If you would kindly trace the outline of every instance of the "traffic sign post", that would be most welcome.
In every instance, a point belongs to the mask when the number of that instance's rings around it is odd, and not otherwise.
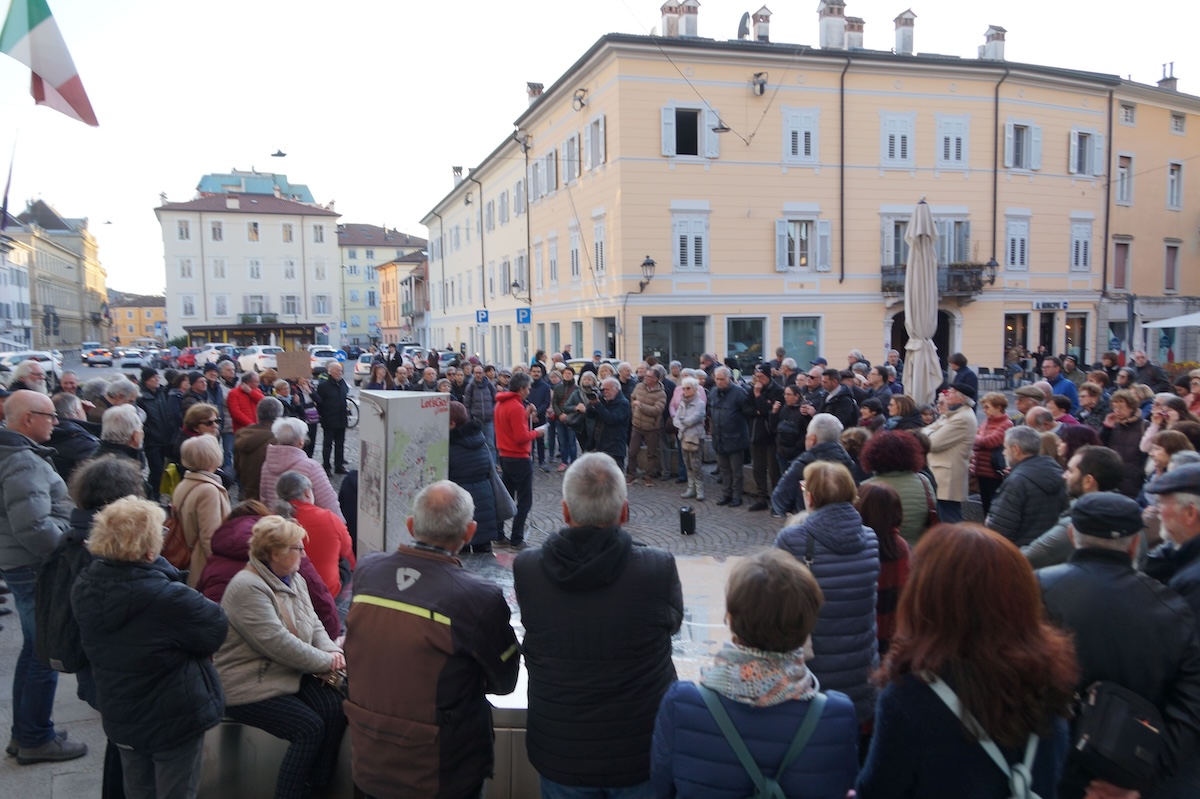
[[[524,332],[529,332],[531,325],[531,308],[527,307],[520,307],[516,309],[516,321],[518,330]]]
[[[478,325],[485,326],[489,324],[489,311],[485,309],[480,309],[475,312],[477,326]]]

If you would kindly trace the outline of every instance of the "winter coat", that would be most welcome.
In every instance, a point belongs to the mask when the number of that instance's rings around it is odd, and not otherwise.
[[[929,505],[932,498],[936,509],[936,491],[919,472],[900,471],[874,475],[867,480],[863,484],[884,484],[893,488],[900,497],[902,509],[902,521],[900,527],[900,534],[911,547],[915,547],[919,538],[929,525]]]
[[[1027,545],[1055,524],[1062,512],[1069,505],[1061,467],[1054,458],[1043,454],[1026,458],[1013,466],[993,499],[986,525],[1020,546]]]
[[[1148,554],[1144,566],[1145,573],[1166,584],[1180,595],[1190,606],[1200,625],[1200,537],[1194,537],[1179,547],[1169,542],[1161,545]]]
[[[1102,433],[1104,420],[1111,411],[1111,407],[1107,399],[1101,397],[1097,402],[1095,406],[1090,410],[1081,407],[1080,411],[1076,414],[1076,418],[1083,424],[1094,429],[1099,433]]]
[[[885,429],[902,431],[907,430],[920,430],[924,428],[925,424],[919,412],[915,412],[906,416],[890,417],[885,425]]]
[[[494,473],[495,464],[479,423],[471,420],[467,425],[450,430],[449,439],[448,479],[462,487],[471,495],[475,505],[474,519],[477,524],[476,531],[471,541],[471,545],[480,545],[499,539],[502,523],[497,517],[497,505],[491,478]]]
[[[177,389],[172,388],[167,391],[167,430],[172,440],[174,433],[183,425],[183,402],[185,397],[184,393]]]
[[[240,429],[235,435],[233,460],[235,472],[241,485],[241,500],[257,500],[260,496],[260,482],[262,469],[268,446],[275,443],[270,424],[263,425],[256,424]]]
[[[684,399],[674,408],[673,423],[680,439],[689,443],[702,444],[705,438],[704,424],[706,417],[706,408],[704,403],[697,392],[690,401]]]
[[[983,478],[996,478],[1000,477],[992,467],[992,452],[998,449],[1003,452],[1005,432],[1013,426],[1013,421],[1004,415],[986,417],[982,424],[977,429],[973,446],[970,473]]]
[[[1061,513],[1057,522],[1031,542],[1021,547],[1021,551],[1035,570],[1064,563],[1076,549],[1069,536],[1068,529],[1072,522],[1070,512],[1075,500],[1071,500],[1066,510]]]
[[[174,430],[178,430],[182,425],[182,418],[186,411],[194,405],[198,403],[210,403],[210,398],[207,392],[202,392],[190,391],[180,397],[179,404],[180,418]]]
[[[880,567],[878,541],[874,531],[864,525],[858,511],[849,503],[835,503],[814,510],[799,524],[783,529],[775,539],[775,546],[786,551],[802,562],[806,559],[808,538],[814,539],[813,560],[810,568],[825,597],[812,636],[814,656],[808,664],[824,690],[842,690],[854,701],[858,721],[866,721],[874,715],[875,691],[869,677],[879,664],[876,630],[876,596]]]
[[[336,381],[328,377],[319,381],[315,393],[316,404],[319,411],[319,418],[321,426],[329,430],[339,430],[346,429],[348,425],[348,417],[346,402],[349,396],[349,387],[344,379]]]
[[[597,416],[584,412],[584,426],[576,430],[576,434],[584,451],[593,451],[598,421]],[[580,403],[588,407],[589,403],[583,392],[582,388],[576,380],[575,386],[564,404],[565,412],[570,413],[577,413],[575,409]]]
[[[772,510],[782,516],[804,510],[803,498],[799,488],[799,483],[802,478],[804,469],[811,463],[817,461],[826,461],[843,464],[854,475],[857,465],[838,440],[817,444],[797,457],[781,477],[770,499]]]
[[[531,444],[539,435],[530,429],[528,412],[519,394],[514,392],[503,391],[498,393],[494,421],[496,445],[500,457],[515,458],[530,458]]]
[[[100,445],[96,426],[84,421],[62,418],[52,432],[48,446],[56,451],[52,458],[55,469],[64,481],[68,482],[75,469],[80,463],[97,455]]]
[[[645,382],[639,382],[632,392],[631,398],[631,406],[632,424],[634,428],[646,432],[652,432],[662,429],[663,412],[667,404],[667,395],[663,386],[659,382],[652,390]],[[635,399],[640,403],[635,408],[632,403]]]
[[[173,440],[175,428],[171,426],[171,413],[168,404],[166,391],[161,388],[151,391],[144,384],[140,384],[140,391],[136,404],[145,414],[143,425],[145,446],[150,448],[157,447],[169,447]]]
[[[1162,366],[1148,362],[1143,366],[1132,365],[1137,382],[1148,386],[1156,393],[1171,392],[1171,382],[1166,370]]]
[[[804,452],[806,431],[810,417],[802,413],[800,403],[792,407],[783,402],[778,412],[772,412],[768,419],[769,431],[775,435],[776,451],[778,458],[789,462]]]
[[[220,606],[185,586],[180,573],[160,556],[154,563],[94,560],[76,581],[71,593],[71,604],[80,626],[81,638],[96,686],[97,702],[106,736],[119,747],[146,753],[167,750],[183,745],[218,724],[224,709],[224,691],[209,658],[223,642],[228,624]]]
[[[1118,423],[1112,428],[1105,426],[1100,431],[1102,444],[1118,453],[1122,458],[1122,476],[1118,489],[1123,495],[1136,499],[1146,478],[1144,468],[1146,456],[1140,449],[1140,443],[1146,424],[1142,418],[1135,418],[1126,423]]]
[[[1080,409],[1078,391],[1076,385],[1061,373],[1054,381],[1047,381],[1051,384],[1053,394],[1067,397],[1071,402],[1070,412],[1075,413]]]
[[[566,407],[568,399],[576,388],[578,384],[575,380],[568,382],[564,380],[552,386],[552,397],[551,408],[556,416],[560,416],[564,413],[569,412]]]
[[[857,426],[859,418],[859,404],[848,387],[839,385],[837,389],[825,397],[824,403],[819,412],[831,414],[841,422],[844,428]]]
[[[519,553],[513,565],[514,586],[526,632],[523,645],[528,673],[528,707],[526,747],[530,763],[547,779],[571,786],[622,787],[649,780],[651,739],[659,702],[677,676],[671,656],[671,637],[680,627],[683,615],[682,590],[674,558],[664,550],[634,544],[632,537],[618,527],[575,527],[551,535],[541,547]]]
[[[730,454],[744,450],[750,446],[748,421],[743,409],[747,399],[747,393],[743,388],[733,383],[726,390],[717,388],[710,392],[707,405],[711,423],[711,432],[713,448],[719,454]]]
[[[217,476],[209,472],[189,471],[183,477],[172,498],[172,506],[177,516],[186,542],[192,551],[187,585],[194,587],[202,572],[208,555],[211,550],[211,536],[229,514],[231,506],[228,494]]]
[[[783,403],[784,399],[783,389],[773,382],[769,382],[756,397],[753,387],[746,390],[747,400],[743,411],[747,416],[750,429],[750,439],[752,444],[767,445],[775,439],[769,424],[772,409],[776,401]]]
[[[0,571],[39,565],[56,547],[62,535],[68,528],[71,506],[65,483],[51,464],[52,449],[38,444],[25,436],[6,429],[0,430]]]
[[[497,391],[495,385],[485,377],[480,380],[472,380],[467,386],[464,392],[463,403],[466,408],[469,418],[478,422],[485,423],[492,421],[494,412]]]
[[[552,400],[552,390],[548,381],[543,378],[532,382],[527,400],[528,403],[534,405],[537,411],[535,425],[541,425],[547,421],[546,416]]]
[[[931,449],[927,461],[934,474],[938,489],[938,500],[962,503],[967,498],[968,470],[978,424],[973,409],[964,404],[948,411],[923,430],[930,440]]]
[[[249,545],[253,526],[262,518],[257,516],[242,516],[226,520],[212,536],[212,553],[205,565],[195,589],[218,605],[222,600],[227,586],[236,574],[245,568],[249,560]],[[314,609],[330,637],[335,638],[341,634],[341,623],[334,600],[306,553],[302,557],[299,572],[305,579]]]
[[[312,562],[325,585],[334,597],[339,596],[342,586],[339,571],[339,560],[346,559],[353,570],[356,560],[348,531],[342,518],[333,512],[310,503],[293,500],[291,504],[295,522],[305,529],[308,536],[305,542],[305,553]]]
[[[779,782],[786,796],[810,799],[844,799],[853,784],[858,771],[857,743],[858,727],[852,702],[841,692],[829,691],[821,719],[807,745],[782,776],[775,773],[785,751],[813,704],[809,701],[793,700],[770,706],[756,707],[719,696],[719,700],[757,765]],[[651,778],[656,796],[676,796],[686,799],[751,796],[754,792],[752,781],[730,746],[725,745],[723,735],[694,682],[675,682],[664,697],[656,720],[651,756]]]
[[[328,673],[332,667],[335,646],[316,615],[309,597],[306,581],[298,573],[290,576],[290,585],[286,584],[263,563],[251,557],[247,566],[229,582],[221,603],[229,622],[228,634],[213,658],[225,692],[228,706],[237,706],[297,693],[302,675]],[[291,622],[291,630],[283,618]]]
[[[231,391],[226,400],[229,413],[233,422],[233,430],[235,434],[242,429],[257,423],[257,406],[264,397],[263,392],[258,387],[248,392],[240,385]]]
[[[628,449],[628,431],[631,414],[630,404],[623,394],[618,393],[612,401],[602,399],[596,403],[588,403],[587,415],[597,420],[595,431],[595,451],[607,453],[620,463],[626,456]]]
[[[287,471],[296,471],[305,475],[312,484],[315,504],[342,516],[341,510],[337,495],[333,489],[328,476],[318,463],[307,455],[302,448],[290,445],[268,444],[260,475],[259,493],[261,501],[269,506],[278,498],[276,487],[279,477]]]

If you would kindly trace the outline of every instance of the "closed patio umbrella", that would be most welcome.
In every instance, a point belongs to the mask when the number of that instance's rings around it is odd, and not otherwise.
[[[905,237],[909,250],[905,281],[905,324],[909,337],[906,347],[904,382],[907,393],[919,404],[933,403],[937,389],[943,379],[936,346],[932,340],[937,328],[938,314],[937,243],[938,233],[929,207],[923,198],[918,204],[910,220]]]

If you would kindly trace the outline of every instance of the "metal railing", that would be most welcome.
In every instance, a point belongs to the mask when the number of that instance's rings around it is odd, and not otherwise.
[[[939,264],[937,270],[938,293],[942,296],[965,297],[973,297],[983,292],[985,264],[962,263]],[[882,293],[886,295],[904,295],[907,269],[905,264],[883,264],[881,268],[881,277]]]

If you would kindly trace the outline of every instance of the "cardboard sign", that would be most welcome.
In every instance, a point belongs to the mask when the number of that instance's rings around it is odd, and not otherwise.
[[[304,351],[299,352],[281,352],[276,354],[277,370],[279,377],[289,380],[296,380],[302,377],[312,378],[311,359],[309,353]]]

